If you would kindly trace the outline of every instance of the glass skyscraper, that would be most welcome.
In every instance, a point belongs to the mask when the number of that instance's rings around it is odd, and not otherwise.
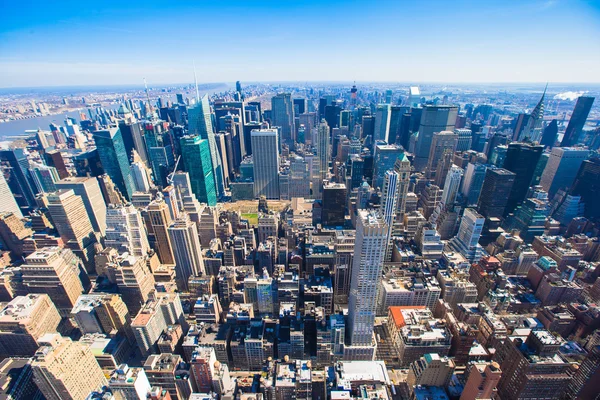
[[[97,131],[93,133],[94,138],[101,163],[105,171],[109,176],[124,196],[129,200],[135,190],[134,182],[131,174],[130,167],[126,150],[120,130],[117,128],[108,128],[108,129]]]
[[[198,136],[185,136],[180,140],[181,153],[183,164],[191,182],[192,191],[200,202],[204,202],[210,206],[215,206],[217,202],[217,197],[215,181],[212,167],[211,154],[209,146],[209,141]]]

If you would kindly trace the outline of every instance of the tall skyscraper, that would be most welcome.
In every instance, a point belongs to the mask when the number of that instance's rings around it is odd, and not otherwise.
[[[45,336],[43,345],[35,355],[32,364],[35,383],[47,400],[84,399],[92,392],[99,390],[107,383],[104,374],[92,352],[87,345],[79,342],[73,342],[69,337],[63,337],[58,334]]]
[[[501,168],[488,168],[486,171],[484,181],[478,201],[478,210],[485,218],[501,218],[504,214],[509,195],[515,180],[515,173]]]
[[[224,194],[224,190],[223,173],[218,154],[209,103],[207,95],[204,95],[200,100],[199,98],[195,104],[188,108],[188,130],[190,135],[198,135],[201,139],[208,140],[210,156],[211,157],[216,194],[220,199]]]
[[[204,262],[202,255],[202,251],[199,239],[197,227],[195,222],[191,221],[187,215],[183,213],[183,216],[176,220],[169,226],[168,231],[171,240],[175,261],[176,282],[179,289],[186,292],[188,288],[188,279],[192,276],[197,276],[204,275],[205,271]]]
[[[449,241],[447,243],[447,247],[453,251],[459,252],[464,257],[471,263],[477,263],[485,253],[482,247],[479,243],[485,220],[485,218],[473,209],[467,208],[464,212],[460,225],[458,234]]]
[[[589,150],[582,148],[558,147],[554,147],[551,152],[545,168],[541,177],[540,184],[544,190],[548,193],[548,198],[551,199],[559,189],[570,189],[582,163],[589,157]]]
[[[465,172],[461,187],[461,194],[466,200],[468,205],[472,206],[477,205],[481,191],[483,186],[487,168],[486,165],[478,163],[468,163]]]
[[[96,131],[93,134],[99,157],[105,171],[110,177],[122,194],[129,200],[135,190],[135,186],[131,174],[129,162],[121,132],[118,128],[108,128],[108,129]]]
[[[456,149],[458,143],[459,135],[451,131],[442,131],[440,132],[435,132],[433,135],[427,165],[427,173],[429,178],[435,178],[438,165],[445,152],[449,151],[453,154]]]
[[[0,170],[0,212],[10,212],[19,217],[19,218],[23,218],[23,215],[19,206],[8,184],[7,183],[3,173]]]
[[[378,213],[372,210],[359,210],[357,217],[356,244],[354,253],[349,301],[349,313],[348,317],[349,327],[349,342],[350,346],[370,348],[373,353],[373,332],[377,306],[377,292],[389,237],[389,227]]]
[[[31,228],[25,226],[24,221],[16,215],[10,212],[0,212],[0,243],[2,244],[2,248],[11,252],[11,256],[15,259],[20,259],[23,255],[23,240],[29,237],[34,233]]]
[[[426,168],[434,133],[445,131],[453,131],[455,126],[456,119],[458,112],[458,107],[454,106],[438,106],[426,105],[423,109],[420,122],[417,139],[415,145],[415,152],[414,167],[416,171],[422,171]]]
[[[575,107],[570,119],[561,143],[561,147],[565,147],[572,146],[578,143],[579,137],[587,119],[595,98],[588,96],[582,96],[577,99]]]
[[[261,129],[259,130],[252,130],[251,135],[253,152],[254,170],[254,196],[257,198],[264,195],[267,199],[279,199],[279,149],[277,129]]]
[[[345,223],[346,195],[347,191],[345,184],[335,183],[329,183],[323,187],[322,206],[322,223],[324,226],[339,227],[339,226],[343,227]]]
[[[186,136],[181,139],[180,145],[183,162],[186,171],[189,175],[192,191],[198,200],[211,206],[215,206],[217,202],[217,196],[214,172],[212,165],[210,150],[209,141],[198,136]]]
[[[56,169],[56,168],[38,164],[31,167],[29,171],[32,178],[39,192],[43,192],[47,193],[51,192],[56,191],[55,183],[60,180],[60,178]]]
[[[464,170],[461,168],[453,164],[450,169],[446,177],[443,189],[442,200],[441,200],[443,205],[448,207],[453,205],[456,201],[457,195],[459,191]]]
[[[281,93],[271,98],[271,118],[272,116],[271,126],[281,128],[281,140],[287,144],[293,144],[296,139],[296,131],[294,117],[294,107],[290,93]]]
[[[81,197],[76,195],[72,189],[64,189],[51,194],[47,196],[48,203],[47,207],[52,219],[54,225],[67,247],[74,251],[84,262],[88,271],[93,271],[93,264],[95,252],[95,245],[97,241],[88,213]]]
[[[389,143],[390,126],[391,116],[391,104],[377,104],[375,119],[374,140],[380,140]]]
[[[80,272],[81,262],[74,253],[67,249],[62,249],[58,247],[46,247],[31,254],[25,258],[25,262],[21,267],[23,284],[29,293],[47,294],[63,316],[68,315],[76,302],[78,297],[84,292],[84,288],[80,279]]]
[[[550,148],[554,146],[556,142],[558,134],[558,123],[556,119],[553,119],[544,129],[540,143],[542,145],[546,147],[550,147]]]
[[[317,128],[317,154],[319,162],[318,163],[319,188],[313,188],[313,192],[317,191],[321,192],[321,188],[323,184],[323,180],[328,179],[329,173],[329,164],[331,159],[329,133],[329,128],[326,121],[323,118]]]
[[[132,178],[133,178],[136,191],[146,193],[150,191],[151,183],[151,170],[147,167],[145,162],[141,158],[137,151],[133,152],[131,167]]]
[[[150,249],[144,223],[140,214],[136,208],[131,204],[128,205],[110,206],[107,211],[106,220],[107,225],[105,237],[105,246],[114,248],[121,253],[127,252],[132,255],[140,257],[146,256]]]
[[[31,178],[29,171],[29,162],[26,154],[22,148],[15,148],[13,149],[4,149],[0,150],[0,167],[18,205],[24,211],[29,211],[36,207],[35,196],[38,192],[34,182]]]
[[[148,230],[154,235],[155,247],[158,253],[159,258],[163,264],[174,264],[175,262],[172,246],[168,232],[168,228],[171,224],[172,220],[168,206],[163,199],[158,199],[151,202],[147,209],[150,225]]]
[[[72,189],[76,196],[80,196],[93,227],[94,231],[104,235],[106,227],[106,207],[99,184],[97,179],[93,177],[68,177],[55,183],[57,189]]]
[[[515,177],[514,183],[507,201],[507,206],[505,210],[505,214],[512,212],[525,198],[532,181],[538,163],[544,149],[544,146],[527,143],[512,143],[508,145],[508,150],[506,158],[504,162],[504,168],[514,173]]]
[[[588,218],[596,218],[600,217],[600,201],[598,201],[600,194],[600,158],[594,157],[589,160],[584,161],[581,165],[571,189],[570,194],[576,196],[581,196],[581,200],[585,204],[584,215]]]
[[[406,155],[407,154],[402,154],[396,161],[394,167],[394,171],[398,173],[397,194],[395,224],[394,222],[392,236],[399,236],[402,228],[405,210],[406,208],[406,199],[410,182],[411,164]]]
[[[385,174],[389,170],[394,168],[396,161],[404,155],[404,149],[398,145],[389,145],[380,142],[375,145],[374,153],[373,180],[373,188],[382,188]]]

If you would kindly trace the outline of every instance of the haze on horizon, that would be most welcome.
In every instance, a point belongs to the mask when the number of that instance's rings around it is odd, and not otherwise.
[[[145,77],[150,85],[193,81],[192,63],[195,59],[199,82],[276,81],[451,82],[496,83],[541,82],[600,83],[600,6],[597,2],[577,0],[476,1],[462,0],[453,2],[357,1],[251,2],[232,0],[225,5],[211,1],[180,2],[166,6],[164,2],[146,1],[83,3],[67,0],[57,4],[36,0],[26,3],[5,3],[0,18],[0,87],[17,87],[133,84]]]

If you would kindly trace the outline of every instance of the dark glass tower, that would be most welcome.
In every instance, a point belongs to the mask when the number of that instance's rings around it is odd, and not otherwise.
[[[103,168],[124,196],[129,200],[135,190],[134,182],[130,170],[130,166],[124,142],[119,128],[109,128],[109,129],[97,131],[93,133],[94,138],[99,157]]]
[[[553,147],[556,141],[558,133],[558,127],[557,120],[553,119],[548,126],[544,129],[542,137],[540,144],[546,147]]]
[[[512,172],[501,168],[491,168],[487,169],[483,185],[478,202],[478,212],[488,219],[494,217],[501,218],[504,214],[505,208],[514,183],[516,175]]]
[[[29,172],[29,163],[27,156],[22,148],[0,150],[0,162],[7,182],[20,208],[24,211],[28,211],[36,207],[35,196],[38,192],[37,188]]]
[[[595,157],[585,161],[581,165],[571,189],[571,194],[580,196],[585,206],[584,210],[584,214],[587,218],[594,219],[600,218],[600,157]]]
[[[577,143],[590,111],[595,98],[586,96],[580,96],[578,99],[561,143],[561,147],[566,147],[571,146]]]
[[[536,169],[544,148],[544,146],[527,143],[510,143],[508,147],[506,158],[504,162],[504,168],[509,171],[513,172],[516,176],[510,193],[505,211],[505,215],[513,211],[525,198],[535,173]]]

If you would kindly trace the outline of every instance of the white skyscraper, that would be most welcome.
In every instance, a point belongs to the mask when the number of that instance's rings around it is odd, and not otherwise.
[[[191,221],[187,215],[183,214],[183,216],[174,221],[168,229],[175,260],[175,269],[177,285],[180,290],[187,290],[187,285],[189,277],[203,275],[205,270],[196,223]]]
[[[318,170],[320,181],[318,191],[322,193],[323,180],[328,178],[329,166],[330,159],[329,140],[329,127],[323,118],[317,129],[317,142]],[[313,188],[313,192],[314,192],[316,188]]]
[[[396,215],[393,227],[392,236],[399,236],[402,229],[407,195],[410,182],[411,164],[405,154],[403,154],[395,160],[394,171],[398,173],[398,185],[397,193],[398,199],[396,202]]]
[[[132,255],[139,257],[145,256],[150,249],[144,222],[140,214],[132,204],[124,205],[110,205],[107,211],[106,221],[107,225],[105,240],[105,246],[117,249],[120,253],[127,252]]]
[[[254,196],[257,198],[264,195],[267,199],[279,199],[279,157],[278,134],[276,129],[251,130],[251,137],[253,153],[254,169]]]
[[[384,176],[384,181],[381,196],[381,208],[380,208],[382,216],[386,224],[391,227],[396,215],[397,205],[400,174],[393,170],[387,170]]]
[[[389,237],[389,228],[380,214],[372,210],[358,210],[356,236],[349,299],[349,311],[348,318],[350,336],[347,357],[351,359],[372,359],[375,353],[374,348],[373,334],[374,324],[377,308],[377,292]]]
[[[148,170],[144,163],[140,161],[131,163],[131,171],[136,191],[145,193],[149,192],[150,188],[150,180],[148,174]]]
[[[454,204],[461,184],[461,180],[463,175],[463,169],[453,164],[447,174],[443,190],[442,199],[442,204],[445,206],[450,206]]]
[[[478,262],[485,253],[484,249],[478,243],[482,232],[485,219],[484,217],[471,208],[467,208],[464,212],[459,229],[459,234],[446,243],[449,249],[460,253],[471,263]]]
[[[0,173],[0,212],[11,212],[18,217],[23,218],[22,213],[15,199],[15,198],[6,181],[3,173]]]

